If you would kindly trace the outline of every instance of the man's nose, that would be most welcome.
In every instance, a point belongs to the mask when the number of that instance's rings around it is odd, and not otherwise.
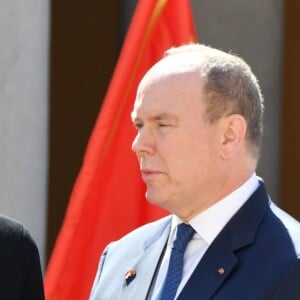
[[[146,130],[142,129],[142,130],[138,132],[132,144],[132,149],[137,155],[148,154],[150,155],[154,153],[154,141],[150,133],[147,133]]]

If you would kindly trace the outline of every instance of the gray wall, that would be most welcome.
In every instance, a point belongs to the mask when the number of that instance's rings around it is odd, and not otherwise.
[[[264,178],[273,200],[277,201],[279,197],[280,153],[281,102],[282,86],[282,47],[283,39],[282,35],[283,17],[283,4],[281,0],[225,0],[208,0],[204,1],[196,0],[192,0],[193,11],[197,29],[198,37],[201,42],[226,51],[230,50],[243,58],[249,63],[260,82],[261,87],[265,98],[265,134],[263,144],[262,155],[257,174]]]
[[[48,89],[48,23],[49,17],[48,0],[0,0],[0,39],[1,43],[0,52],[0,212],[20,221],[27,227],[36,241],[43,261],[44,257],[45,237],[45,226],[47,155]]]

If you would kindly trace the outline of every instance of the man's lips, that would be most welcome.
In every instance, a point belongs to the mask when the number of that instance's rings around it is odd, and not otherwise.
[[[142,180],[143,179],[145,181],[152,179],[161,174],[162,174],[162,172],[157,170],[147,169],[141,169]]]

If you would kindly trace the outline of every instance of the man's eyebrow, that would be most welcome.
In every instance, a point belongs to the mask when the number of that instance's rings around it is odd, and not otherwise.
[[[169,113],[161,113],[157,115],[150,118],[152,120],[158,121],[163,120],[167,120],[176,121],[178,118],[176,116]]]
[[[174,120],[174,121],[178,119],[176,116],[169,113],[159,113],[159,114],[148,117],[146,118],[149,120],[159,121],[162,120]],[[137,121],[141,120],[141,118],[137,116],[137,115],[134,111],[133,113],[132,111],[131,116],[132,121]]]

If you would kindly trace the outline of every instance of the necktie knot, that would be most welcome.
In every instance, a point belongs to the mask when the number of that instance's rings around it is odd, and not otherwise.
[[[192,238],[195,232],[195,231],[190,225],[185,223],[182,223],[177,226],[177,232],[176,237],[173,243],[173,249],[175,249],[183,253],[184,253],[187,246],[187,245]]]

